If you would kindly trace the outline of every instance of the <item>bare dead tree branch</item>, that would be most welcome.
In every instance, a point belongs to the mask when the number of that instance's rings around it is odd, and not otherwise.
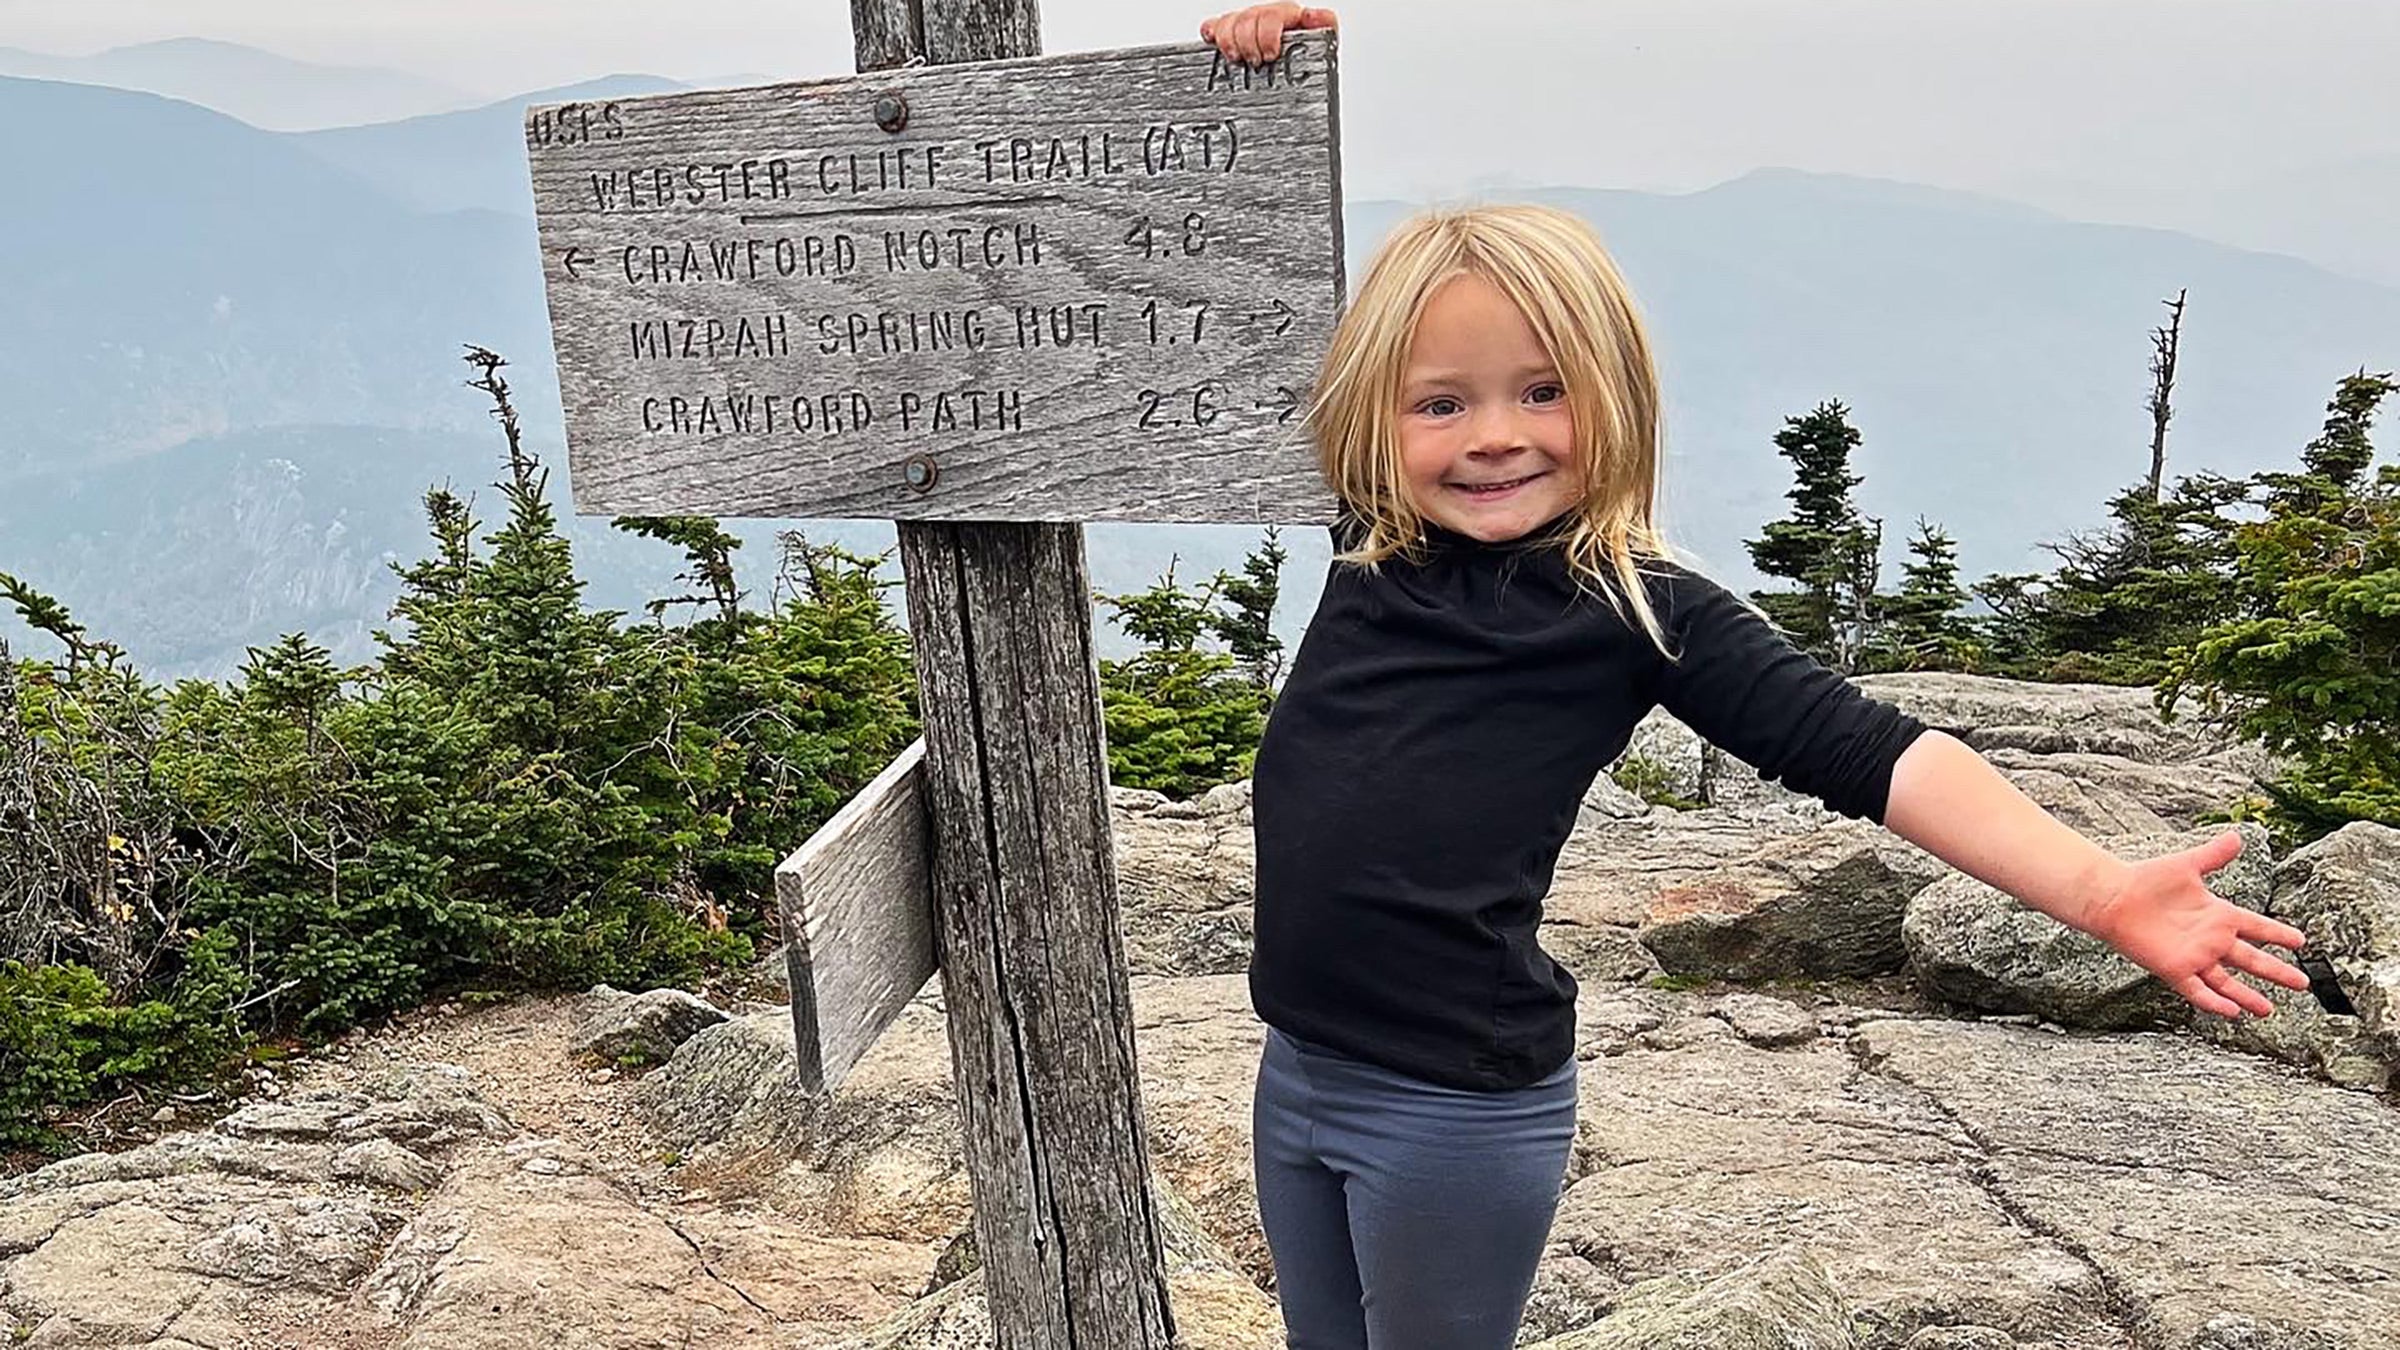
[[[2153,503],[2161,500],[2167,433],[2172,414],[2172,394],[2180,342],[2180,328],[2186,301],[2187,289],[2181,289],[2172,301],[2162,301],[2170,310],[2171,320],[2152,332],[2154,350],[2150,364],[2153,386],[2148,406],[2153,419],[2153,433],[2148,484]]]

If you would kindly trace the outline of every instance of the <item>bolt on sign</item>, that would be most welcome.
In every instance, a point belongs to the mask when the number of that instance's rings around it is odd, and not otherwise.
[[[529,108],[526,133],[577,509],[584,513],[1020,521],[1324,522],[1334,516],[1305,432],[1306,400],[1343,296],[1334,33],[1292,34],[1277,61],[1252,68],[1199,44],[896,69],[842,79]]]

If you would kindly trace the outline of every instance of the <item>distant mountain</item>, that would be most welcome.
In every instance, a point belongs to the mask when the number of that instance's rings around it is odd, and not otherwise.
[[[596,101],[675,91],[686,87],[674,81],[644,75],[617,75],[572,86],[535,92],[471,109],[367,126],[340,127],[297,136],[298,144],[326,161],[362,177],[409,207],[423,211],[487,209],[531,217],[533,206],[523,146],[524,109],[527,105],[571,101]]]
[[[532,222],[509,211],[427,209],[517,191],[525,160],[515,101],[351,134],[276,135],[164,98],[64,84],[0,79],[0,121],[45,132],[0,140],[0,181],[43,184],[0,214],[0,242],[15,263],[0,320],[19,339],[0,375],[14,434],[0,442],[0,566],[58,594],[149,662],[209,672],[295,625],[353,637],[378,620],[390,593],[380,562],[422,550],[417,497],[431,481],[487,483],[498,474],[497,440],[457,352],[469,340],[503,352],[531,442],[550,464],[566,511],[557,393]],[[2178,287],[2191,293],[2169,472],[2286,467],[2318,427],[2335,380],[2358,367],[2400,367],[2400,292],[2294,261],[2155,230],[2075,223],[2011,202],[1914,186],[1765,170],[1680,197],[1564,188],[1507,194],[1550,200],[1593,219],[1624,263],[1657,334],[1670,412],[1665,494],[1669,532],[1730,585],[1756,584],[1740,541],[1783,512],[1791,471],[1770,445],[1785,416],[1840,397],[1863,432],[1861,505],[1885,519],[1887,576],[1895,577],[1919,512],[1957,537],[1966,577],[2045,566],[2038,542],[2096,523],[2105,497],[2147,471],[2147,334]],[[1094,580],[1111,592],[1140,588],[1177,555],[1184,580],[1236,566],[1258,528],[1103,525],[1086,532]],[[595,602],[626,607],[659,590],[673,556],[584,521]],[[1328,553],[1322,529],[1293,529],[1283,628],[1292,637],[1311,610]],[[1345,214],[1351,277],[1409,205],[1359,200]],[[771,573],[772,522],[744,522],[746,582],[763,589]],[[892,527],[863,521],[811,529],[883,548]]]
[[[2364,278],[2400,287],[2400,153],[2297,168],[2230,188],[2127,188],[2056,178],[2030,178],[2014,189],[2024,197],[2086,220],[2163,226],[2251,248],[2297,255]]]
[[[116,48],[85,56],[65,56],[0,47],[0,75],[101,85],[163,95],[202,105],[264,129],[293,130],[381,121],[464,106],[478,101],[472,93],[440,82],[387,69],[313,64],[238,44],[195,38],[183,38]]]
[[[392,567],[420,560],[431,550],[420,503],[428,489],[442,486],[473,500],[482,538],[505,522],[503,441],[494,428],[477,432],[296,425],[201,438],[146,458],[20,478],[0,497],[0,566],[63,601],[90,634],[125,644],[150,676],[224,678],[241,668],[248,648],[269,644],[286,631],[305,631],[345,665],[372,661],[399,584]],[[691,591],[673,580],[683,561],[675,549],[613,529],[606,518],[572,516],[563,469],[555,469],[549,497],[573,546],[587,604],[644,619],[647,600]],[[1202,580],[1218,566],[1232,568],[1262,537],[1258,528],[1101,525],[1087,531],[1087,556],[1097,589],[1113,594],[1143,589],[1180,552],[1179,580]],[[763,607],[774,589],[779,530],[792,528],[868,557],[893,553],[896,535],[888,521],[728,522],[745,543],[734,559],[750,604]],[[1294,647],[1314,603],[1315,579],[1291,576],[1306,598],[1279,610],[1278,628]],[[0,638],[20,654],[50,653],[56,645],[0,611]],[[1104,623],[1098,639],[1105,655],[1123,655],[1133,645]],[[1321,571],[1326,550],[1314,537],[1298,543]],[[555,445],[535,445],[548,464],[564,459]],[[884,567],[889,580],[901,576],[895,553]],[[483,397],[460,389],[462,403]],[[898,592],[890,598],[905,623]]]
[[[421,213],[282,137],[183,102],[92,86],[0,78],[0,125],[44,130],[0,139],[0,182],[43,185],[14,195],[0,219],[0,237],[12,259],[9,284],[0,288],[0,327],[18,336],[0,371],[0,395],[25,431],[0,441],[0,482],[28,470],[81,466],[162,450],[192,437],[289,424],[476,427],[482,411],[456,398],[460,344],[471,341],[503,350],[533,393],[528,416],[556,421],[542,290],[530,221],[493,212]]]

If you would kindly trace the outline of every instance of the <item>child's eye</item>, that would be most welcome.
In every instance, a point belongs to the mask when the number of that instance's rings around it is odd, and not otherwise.
[[[1460,406],[1457,399],[1447,396],[1438,396],[1420,405],[1419,411],[1427,415],[1438,417],[1447,416]]]
[[[1536,402],[1554,402],[1564,398],[1564,391],[1562,386],[1555,384],[1547,384],[1536,387],[1532,392]],[[1539,397],[1545,393],[1555,396],[1547,399]]]

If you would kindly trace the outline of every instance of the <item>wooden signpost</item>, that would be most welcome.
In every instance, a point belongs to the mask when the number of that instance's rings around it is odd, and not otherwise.
[[[1274,64],[1250,69],[1195,44],[1040,59],[1035,0],[851,0],[859,78],[531,108],[526,131],[578,512],[893,518],[897,521],[926,736],[779,869],[804,1078],[830,1089],[939,964],[994,1340],[1006,1350],[1158,1350],[1176,1343],[1149,1173],[1117,897],[1083,520],[1324,523],[1334,515],[1301,419],[1342,295],[1335,35],[1295,32]]]

